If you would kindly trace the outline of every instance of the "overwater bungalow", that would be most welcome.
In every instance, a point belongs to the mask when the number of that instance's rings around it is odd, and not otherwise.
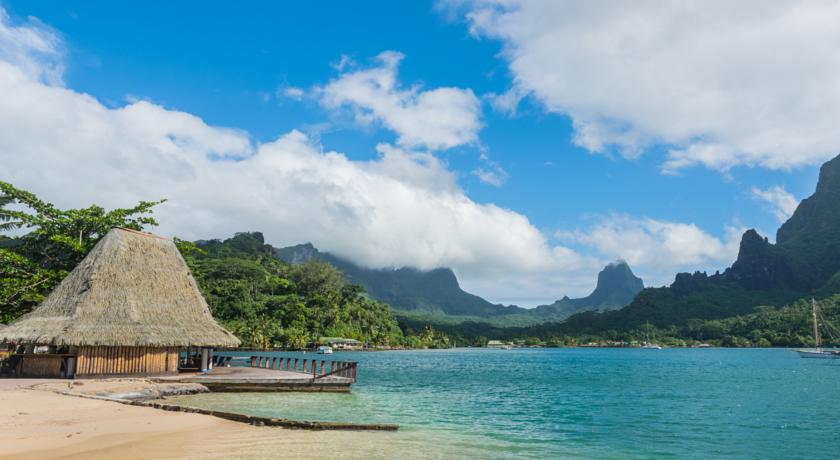
[[[7,342],[15,346],[13,369],[14,375],[24,377],[86,377],[116,375],[156,375],[177,373],[181,363],[179,357],[182,351],[197,351],[199,371],[212,369],[213,347],[237,347],[240,341],[217,323],[173,240],[146,233],[116,227],[110,231],[36,309],[0,331],[0,343]]]

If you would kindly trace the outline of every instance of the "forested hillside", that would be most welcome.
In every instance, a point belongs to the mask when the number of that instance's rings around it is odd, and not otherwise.
[[[238,233],[228,240],[201,241],[195,244],[181,241],[179,245],[212,310],[212,314],[247,344],[260,347],[278,346],[301,348],[323,336],[353,338],[363,342],[381,345],[403,345],[403,335],[386,304],[368,298],[360,286],[347,283],[339,272],[330,264],[316,260],[297,265],[287,264],[274,257],[274,248],[264,242],[262,233]]]

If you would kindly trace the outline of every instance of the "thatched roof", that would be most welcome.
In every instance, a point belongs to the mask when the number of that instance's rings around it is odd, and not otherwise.
[[[84,346],[239,346],[239,340],[215,322],[186,264],[172,240],[127,229],[115,228],[109,232],[36,309],[0,331],[0,341],[41,344]]]

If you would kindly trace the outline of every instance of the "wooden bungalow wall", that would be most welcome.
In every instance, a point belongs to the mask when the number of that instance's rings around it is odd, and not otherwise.
[[[80,347],[75,371],[77,376],[128,374],[154,374],[177,373],[178,363],[179,350],[174,348],[135,347]]]
[[[21,377],[44,378],[60,378],[65,355],[39,355],[33,354],[31,355],[25,355],[23,359],[19,363],[17,371]]]

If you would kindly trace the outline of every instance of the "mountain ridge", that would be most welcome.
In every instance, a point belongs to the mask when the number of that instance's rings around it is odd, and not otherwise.
[[[391,269],[368,269],[326,252],[321,252],[310,243],[275,249],[275,255],[288,263],[303,263],[313,258],[331,263],[344,273],[351,282],[364,286],[372,297],[389,304],[394,310],[435,315],[491,317],[519,313],[526,310],[520,307],[494,304],[476,295],[463,291],[453,271],[448,268],[441,268],[425,271],[407,267]]]
[[[319,250],[310,243],[275,249],[276,256],[288,263],[304,263],[312,259],[323,260],[336,266],[351,282],[362,285],[373,298],[389,304],[399,316],[458,323],[465,321],[488,322],[498,326],[526,326],[548,321],[559,321],[577,312],[594,310],[599,311],[613,310],[627,305],[644,287],[642,280],[635,276],[627,263],[621,260],[608,264],[599,274],[595,290],[586,297],[574,299],[566,297],[553,303],[529,309],[511,305],[494,304],[461,288],[453,271],[447,267],[424,271],[412,268],[378,269],[363,268],[347,260]]]
[[[761,306],[781,307],[800,298],[811,296],[825,297],[840,292],[840,155],[821,165],[815,192],[799,204],[791,217],[778,228],[776,243],[771,243],[754,229],[747,230],[742,237],[737,258],[724,272],[709,275],[704,272],[678,273],[670,286],[659,288],[648,288],[639,293],[632,303],[620,310],[601,314],[583,313],[571,316],[558,329],[564,332],[600,332],[611,329],[624,329],[636,327],[646,322],[662,327],[685,324],[691,320],[714,320],[746,314]]]

